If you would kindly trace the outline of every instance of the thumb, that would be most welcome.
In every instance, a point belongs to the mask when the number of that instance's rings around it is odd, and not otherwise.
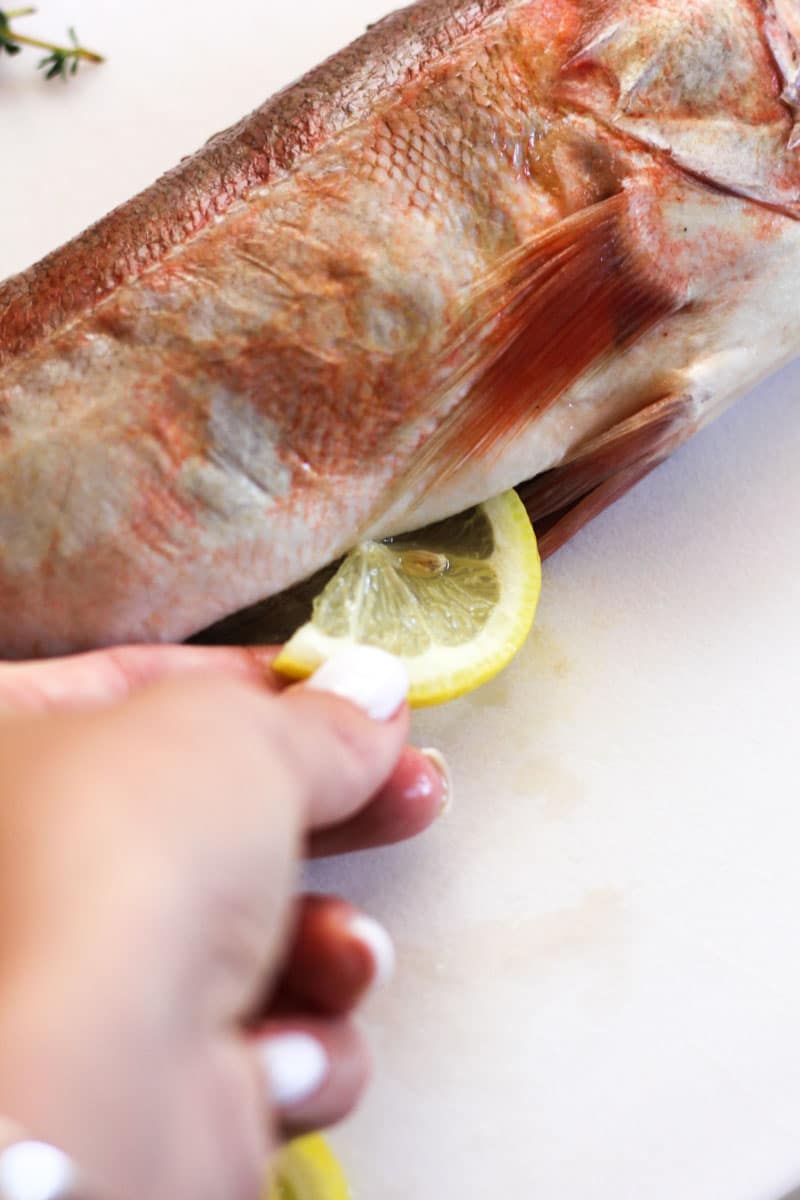
[[[311,831],[337,824],[359,811],[388,780],[401,755],[408,732],[409,716],[406,700],[409,684],[407,672],[399,660],[376,647],[352,646],[335,655],[306,682],[286,690],[274,701],[281,714],[280,731],[282,747],[291,767],[302,780],[307,801],[306,829]]]

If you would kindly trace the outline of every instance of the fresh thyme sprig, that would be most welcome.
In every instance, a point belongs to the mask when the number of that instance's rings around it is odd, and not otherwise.
[[[39,61],[38,68],[43,70],[47,80],[59,77],[66,81],[68,77],[76,74],[80,61],[99,63],[104,61],[102,56],[81,46],[73,27],[67,31],[71,45],[65,46],[45,41],[19,33],[16,28],[12,29],[11,22],[34,13],[36,9],[31,6],[12,10],[0,10],[0,56],[3,52],[12,56],[18,54],[24,46],[32,47],[47,51],[46,56]]]

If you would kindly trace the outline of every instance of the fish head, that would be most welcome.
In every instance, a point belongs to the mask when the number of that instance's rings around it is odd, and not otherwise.
[[[797,217],[800,213],[800,8],[796,0],[765,0],[757,5],[736,0],[637,0],[608,0],[600,5],[596,19],[588,23],[562,69],[559,90],[562,99],[596,118],[696,179],[737,196],[750,198]]]

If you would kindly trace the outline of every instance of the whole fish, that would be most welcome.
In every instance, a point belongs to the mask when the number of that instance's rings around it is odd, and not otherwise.
[[[549,553],[733,399],[800,351],[800,0],[424,0],[388,19],[65,247],[0,287],[0,654],[56,653],[127,640],[178,640],[311,574],[360,540],[429,523],[519,483]]]

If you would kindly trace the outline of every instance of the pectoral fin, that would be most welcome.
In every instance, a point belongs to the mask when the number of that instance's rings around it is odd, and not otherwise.
[[[448,391],[464,383],[466,392],[444,417],[412,469],[413,476],[441,484],[474,458],[498,458],[506,447],[547,410],[584,374],[624,349],[679,306],[632,248],[627,221],[627,199],[621,194],[593,206],[530,241],[503,260],[473,295],[455,330],[445,358],[454,364],[453,375],[448,378]]]
[[[663,462],[697,427],[697,404],[692,394],[664,396],[581,447],[566,461],[518,488],[537,531],[542,556],[547,557],[558,549],[586,524]]]

